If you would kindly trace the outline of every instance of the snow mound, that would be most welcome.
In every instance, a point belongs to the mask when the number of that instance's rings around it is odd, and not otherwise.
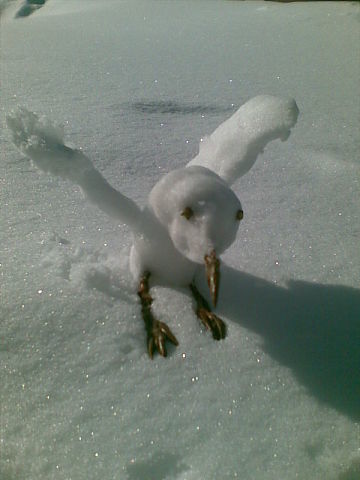
[[[53,276],[57,276],[67,281],[69,281],[74,289],[85,289],[96,290],[103,293],[108,297],[128,301],[129,297],[133,295],[134,287],[133,282],[130,276],[128,263],[129,257],[127,249],[123,249],[120,255],[107,254],[100,250],[94,250],[89,248],[74,246],[68,241],[54,233],[42,239],[41,244],[44,251],[40,265]]]
[[[254,164],[258,155],[262,152],[268,142],[278,138],[284,141],[289,137],[291,128],[295,125],[299,112],[298,108],[294,99],[281,98],[268,95],[261,95],[253,98],[240,107],[229,119],[224,122],[209,136],[200,143],[200,150],[198,155],[188,163],[188,166],[199,165],[208,168],[216,173],[230,184],[234,183],[237,179],[245,174]]]

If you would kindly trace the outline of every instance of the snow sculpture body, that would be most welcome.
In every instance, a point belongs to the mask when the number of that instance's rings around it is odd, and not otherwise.
[[[212,312],[208,303],[199,292],[194,282],[194,275],[199,266],[205,262],[207,276],[212,302],[216,306],[219,289],[220,273],[218,256],[230,246],[234,240],[243,214],[241,204],[229,185],[249,170],[268,142],[276,138],[287,139],[297,119],[298,109],[294,100],[263,95],[251,99],[201,143],[199,154],[183,168],[169,173],[156,184],[150,193],[147,206],[142,210],[131,200],[110,186],[85,155],[79,150],[71,149],[64,144],[62,130],[53,126],[50,122],[22,108],[8,117],[7,121],[15,145],[42,170],[72,181],[80,186],[87,197],[107,214],[129,225],[134,235],[134,241],[130,255],[130,268],[139,285],[138,292],[142,307],[142,315],[146,326],[148,351],[151,358],[156,348],[162,356],[166,356],[166,339],[177,345],[177,340],[166,324],[157,320],[152,313],[149,281],[158,279],[171,285],[189,286],[196,302],[196,314],[207,329],[211,330],[214,338],[219,340],[225,337],[226,329],[224,322]]]

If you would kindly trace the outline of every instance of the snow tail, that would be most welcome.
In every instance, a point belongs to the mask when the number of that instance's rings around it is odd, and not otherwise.
[[[284,141],[289,137],[291,128],[296,124],[299,111],[294,99],[281,98],[268,95],[261,95],[253,98],[241,106],[234,115],[224,122],[209,136],[204,138],[200,145],[199,154],[186,165],[197,165],[205,167],[213,171],[221,177],[230,185],[250,170],[259,155],[270,141],[279,138]]]
[[[91,161],[82,151],[68,147],[64,143],[64,133],[62,128],[54,126],[46,117],[41,117],[22,107],[7,117],[7,124],[11,132],[13,142],[22,153],[31,159],[35,166],[44,172],[55,175],[79,185],[89,200],[110,216],[119,221],[126,224],[131,228],[138,224],[141,214],[139,207],[130,199],[113,188],[93,165]]]

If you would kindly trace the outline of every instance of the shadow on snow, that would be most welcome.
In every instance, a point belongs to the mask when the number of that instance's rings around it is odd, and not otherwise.
[[[222,277],[218,308],[216,312],[220,316],[231,320],[255,332],[262,338],[264,351],[281,364],[291,369],[298,380],[320,401],[340,411],[356,421],[360,420],[360,289],[338,285],[326,285],[307,282],[290,280],[286,289],[260,278],[231,268],[222,263]],[[87,283],[89,287],[94,288],[114,298],[129,301],[120,287],[111,286],[106,274],[101,273],[90,278]],[[204,282],[205,274],[199,276],[201,290],[206,295],[207,289]]]
[[[187,465],[181,463],[180,457],[177,456],[170,453],[156,453],[150,460],[142,462],[137,462],[127,467],[128,480],[141,480],[145,479],[150,480],[164,480],[168,478],[173,478],[177,475],[189,469]]]
[[[223,273],[218,313],[255,332],[262,337],[264,351],[280,363],[291,369],[299,381],[306,386],[310,393],[323,402],[347,415],[356,421],[360,419],[360,290],[344,286],[316,284],[302,281],[289,281],[288,288],[279,287],[267,281],[223,265]]]
[[[232,112],[235,107],[227,107],[212,105],[206,105],[189,103],[189,104],[172,101],[150,101],[140,101],[128,104],[128,107],[140,113],[153,114],[179,114],[183,115],[202,114],[215,114]]]

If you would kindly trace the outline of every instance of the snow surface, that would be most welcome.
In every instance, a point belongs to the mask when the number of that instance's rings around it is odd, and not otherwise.
[[[359,116],[359,3],[329,2],[277,4],[269,2],[169,2],[52,0],[28,18],[14,19],[17,1],[1,15],[1,160],[0,164],[1,388],[0,478],[5,480],[52,479],[196,480],[204,478],[352,480],[360,477],[360,414],[359,167],[358,148]],[[241,104],[260,92],[296,98],[302,116],[287,143],[273,142],[248,173],[232,186],[246,213],[235,242],[226,253],[217,313],[228,323],[228,338],[218,343],[200,329],[188,291],[156,286],[154,308],[159,319],[167,322],[181,344],[166,358],[148,359],[139,305],[128,265],[131,234],[123,224],[116,225],[82,197],[78,187],[47,175],[40,175],[13,146],[5,122],[6,115],[19,104],[62,123],[71,146],[82,149],[113,186],[143,206],[153,185],[166,173],[182,167],[197,154],[199,138],[205,138]]]

